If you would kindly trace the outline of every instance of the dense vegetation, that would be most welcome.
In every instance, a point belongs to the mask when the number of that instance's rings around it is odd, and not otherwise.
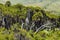
[[[31,6],[27,7],[20,4],[13,5],[12,6],[10,1],[8,1],[4,4],[0,4],[0,40],[60,40],[60,16],[58,15],[52,14],[51,12],[43,10],[42,8],[38,7],[33,7]],[[47,25],[46,26],[46,24],[47,24]]]
[[[26,30],[18,28],[21,26],[16,26],[19,24],[14,24],[11,29],[12,30],[7,30],[4,28],[0,28],[0,40],[60,40],[60,31],[57,27],[54,32],[54,30],[53,30],[47,31],[48,30],[39,31],[36,35],[34,32],[30,31],[27,32]],[[16,27],[16,30],[13,28]],[[14,30],[15,30],[15,31],[14,32]]]

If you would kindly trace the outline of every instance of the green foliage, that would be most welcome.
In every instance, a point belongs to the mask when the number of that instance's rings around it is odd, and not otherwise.
[[[60,40],[60,30],[56,28],[55,31],[53,30],[48,31],[46,30],[41,31],[36,34],[34,34],[36,33],[31,30],[29,31],[24,30],[26,29],[21,29],[21,25],[17,23],[15,24],[13,24],[9,30],[8,30],[3,27],[0,28],[0,40],[17,40],[21,37],[17,37],[15,36],[16,34],[19,35],[25,36],[23,37],[27,39],[25,40]],[[10,1],[7,1],[5,5],[1,4],[0,3],[0,8],[2,12],[2,14],[3,16],[8,15],[12,16],[10,17],[15,17],[19,16],[19,18],[24,19],[26,18],[27,10],[27,9],[31,9],[33,11],[34,15],[32,16],[32,20],[40,20],[40,17],[43,17],[43,15],[41,11],[41,8],[39,7],[31,7],[33,6],[29,7],[26,7],[20,4],[18,4],[11,6],[11,5]],[[56,19],[60,17],[60,16],[54,15],[56,14],[51,14],[51,13],[46,11],[45,13],[47,17],[48,15],[49,18],[53,18]],[[60,22],[58,22],[59,23],[60,25]]]
[[[20,28],[19,24],[14,24],[14,26],[12,26],[12,28],[10,30],[7,30],[3,27],[3,28],[0,28],[0,40],[16,40],[17,39],[18,40],[19,39],[19,36],[16,37],[15,35],[17,34],[17,35],[22,35],[21,37],[24,36],[24,38],[26,38],[26,40],[60,40],[60,30],[57,27],[54,32],[54,30],[50,30],[51,31],[43,30],[43,31],[38,32],[36,35],[34,32],[31,31],[27,31],[25,29],[22,29]],[[14,31],[15,28],[17,29]],[[16,27],[14,28],[14,27]]]
[[[54,18],[55,19],[59,18],[59,16],[54,14],[48,13],[45,14],[50,18]]]
[[[34,32],[31,31],[27,31],[25,29],[21,29],[21,26],[18,23],[13,25],[13,26],[12,25],[10,30],[7,30],[4,27],[3,28],[2,27],[0,28],[0,40],[14,40],[17,39],[18,40],[19,39],[19,36],[16,37],[15,35],[17,34],[17,35],[22,35],[21,37],[24,36],[24,38],[26,38],[26,40],[60,40],[60,30],[58,28],[55,28],[55,30],[50,30],[51,31],[43,30],[43,31],[40,31],[36,34]],[[16,28],[16,29],[15,29]],[[14,31],[15,30],[15,31]],[[18,38],[17,38],[18,37]]]
[[[11,2],[10,1],[6,1],[5,6],[9,7],[10,5],[11,7]]]
[[[39,20],[41,16],[42,18],[43,16],[41,12],[35,12],[35,13],[32,18],[32,20]]]
[[[21,18],[25,19],[26,15],[26,8],[22,8],[21,10],[15,7],[10,6],[12,7],[7,7],[3,5],[0,5],[0,7],[2,10],[3,15],[9,15],[13,17],[15,16],[19,16]]]
[[[36,38],[36,40],[60,40],[60,30],[56,30],[54,31],[52,30],[48,31],[45,30],[41,31],[34,35],[34,38]]]
[[[17,16],[18,16],[22,19],[25,19],[26,18],[27,10],[27,9],[31,9],[32,10],[34,14],[32,18],[34,20],[35,20],[39,17],[43,17],[43,16],[40,10],[42,10],[42,8],[38,7],[31,7],[33,6],[26,7],[20,4],[18,4],[11,6],[8,7],[6,6],[5,5],[11,5],[11,4],[8,0],[6,3],[4,6],[3,4],[0,4],[0,9],[2,9],[3,16],[4,15],[11,15],[12,17]],[[46,11],[47,12],[45,12],[48,17],[51,18],[59,18],[59,16]]]
[[[0,28],[0,40],[14,40],[14,35],[13,37],[14,33],[12,32],[9,33],[9,30],[7,30],[4,28]]]

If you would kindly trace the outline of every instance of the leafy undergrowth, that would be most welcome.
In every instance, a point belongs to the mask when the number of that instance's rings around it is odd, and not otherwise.
[[[60,40],[60,31],[57,27],[55,30],[46,31],[48,30],[39,31],[36,35],[33,31],[29,30],[31,31],[27,31],[23,29],[22,30],[20,26],[17,25],[19,24],[15,24],[9,29],[11,30],[8,30],[3,27],[0,28],[0,40]]]

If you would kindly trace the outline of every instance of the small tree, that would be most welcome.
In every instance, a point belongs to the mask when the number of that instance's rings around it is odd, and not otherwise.
[[[11,2],[10,1],[6,1],[5,5],[9,7],[10,5],[11,7]]]

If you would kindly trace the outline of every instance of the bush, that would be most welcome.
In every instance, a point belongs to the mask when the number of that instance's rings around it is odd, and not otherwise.
[[[55,30],[46,31],[48,30],[39,31],[36,35],[34,32],[30,31],[26,31],[25,29],[21,29],[19,25],[18,24],[14,24],[10,30],[5,29],[4,27],[2,28],[0,28],[0,40],[19,40],[21,38],[22,39],[23,37],[23,40],[25,39],[26,40],[60,40],[60,31],[57,27]],[[14,29],[15,26],[16,29]]]

